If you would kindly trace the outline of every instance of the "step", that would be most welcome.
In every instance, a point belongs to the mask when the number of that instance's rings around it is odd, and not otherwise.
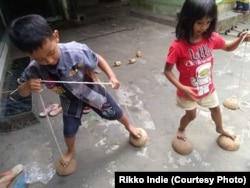
[[[98,5],[88,6],[79,7],[78,6],[76,15],[77,17],[76,21],[80,23],[78,24],[87,24],[94,23],[107,20],[112,19],[118,16],[122,16],[127,15],[127,5],[121,2],[111,2],[109,3],[99,3]]]
[[[130,8],[129,11],[129,15],[134,16],[140,18],[146,19],[157,22],[163,24],[169,25],[175,27],[177,23],[177,19],[176,15],[157,14],[146,10],[135,8]]]
[[[250,13],[248,14],[236,13],[231,10],[227,10],[219,13],[217,27],[217,31],[220,32],[224,30],[228,29],[234,25],[238,24],[236,23],[250,22]],[[175,15],[166,15],[153,13],[145,10],[140,9],[136,8],[138,9],[131,8],[129,11],[129,13],[132,17],[133,16],[146,19],[157,22],[163,24],[169,25],[175,27],[177,23],[177,16]]]
[[[227,11],[226,11],[219,14],[219,17],[217,27],[217,31],[220,32],[224,31],[230,28],[234,25],[236,25],[240,23],[245,23],[250,22],[250,13],[246,14],[238,13],[236,13],[231,10]],[[246,27],[245,29],[247,29]]]

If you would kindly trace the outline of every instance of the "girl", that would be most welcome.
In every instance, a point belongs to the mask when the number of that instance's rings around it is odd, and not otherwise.
[[[210,109],[212,119],[215,123],[217,132],[234,140],[236,136],[223,128],[222,117],[213,78],[213,71],[214,57],[212,51],[215,49],[221,49],[227,51],[235,50],[242,41],[242,40],[247,41],[250,37],[247,32],[244,33],[239,37],[232,41],[226,41],[219,35],[215,33],[218,15],[216,4],[214,0],[186,0],[183,5],[182,9],[179,16],[176,28],[176,39],[171,44],[167,55],[164,73],[167,78],[177,89],[177,105],[186,111],[180,120],[180,124],[177,133],[177,138],[185,140],[186,139],[185,130],[191,121],[195,119],[197,104]],[[172,71],[175,64],[179,74],[179,79]]]

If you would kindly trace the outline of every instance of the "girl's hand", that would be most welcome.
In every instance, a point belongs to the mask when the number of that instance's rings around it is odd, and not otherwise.
[[[244,38],[244,42],[249,42],[250,40],[250,32],[249,31],[246,31],[242,32],[240,36],[241,40]]]
[[[198,96],[196,92],[194,91],[197,91],[197,88],[190,87],[188,86],[184,86],[182,89],[182,91],[184,94],[187,100],[193,101],[197,101],[198,100]]]
[[[112,77],[111,79],[110,77],[110,81],[113,89],[118,89],[120,87],[120,83],[117,79],[116,77]]]

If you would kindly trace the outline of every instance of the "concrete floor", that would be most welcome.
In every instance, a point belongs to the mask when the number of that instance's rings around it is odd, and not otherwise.
[[[173,150],[171,144],[179,124],[179,119],[183,115],[183,111],[175,106],[175,88],[167,80],[163,74],[164,63],[169,44],[175,37],[173,27],[133,17],[122,17],[96,24],[68,29],[61,30],[61,43],[74,40],[88,44],[94,51],[100,54],[113,66],[114,62],[118,60],[122,62],[121,67],[112,67],[121,83],[121,87],[117,90],[112,90],[108,85],[107,89],[122,107],[129,117],[130,121],[137,126],[145,129],[150,137],[145,147],[136,149],[128,143],[128,135],[123,126],[116,121],[107,121],[102,119],[93,112],[83,117],[81,126],[77,135],[76,150],[77,171],[71,175],[64,177],[56,175],[46,184],[40,182],[29,184],[29,188],[45,187],[50,188],[95,188],[99,187],[106,188],[114,188],[114,171],[161,171],[165,172],[176,171],[206,171],[210,172],[219,171],[250,171],[250,153],[249,149],[250,141],[250,125],[249,116],[250,112],[249,93],[250,66],[247,61],[249,57],[249,47],[242,44],[238,49],[232,52],[215,51],[215,64],[214,73],[217,90],[221,104],[226,98],[235,97],[241,101],[241,110],[230,110],[221,106],[225,127],[235,132],[240,145],[239,151],[227,151],[220,148],[215,141],[219,136],[215,131],[215,127],[207,110],[200,107],[197,117],[186,130],[187,137],[192,140],[194,147],[193,152],[188,155],[180,155]],[[10,133],[2,134],[0,138],[0,173],[8,170],[19,163],[25,165],[37,162],[42,165],[53,165],[60,156],[60,150],[65,151],[65,147],[62,132],[62,114],[48,119],[39,118],[40,123]],[[45,103],[58,102],[58,96],[46,89],[41,93],[42,99]],[[33,94],[34,105],[33,110],[37,115],[43,107],[39,94]],[[141,50],[143,54],[142,58],[138,58],[135,64],[128,64],[129,58],[135,58],[136,50]],[[99,77],[105,82],[107,78],[100,72]],[[15,50],[12,57],[19,56]],[[59,149],[53,136],[54,131]],[[232,36],[225,36],[227,40]],[[52,125],[52,132],[49,121]]]

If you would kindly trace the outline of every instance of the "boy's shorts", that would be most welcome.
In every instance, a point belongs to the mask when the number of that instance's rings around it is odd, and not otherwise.
[[[102,109],[97,109],[92,107],[92,110],[96,112],[99,116],[105,119],[112,120],[116,120],[121,118],[123,113],[122,109],[120,107],[107,92],[106,94],[107,102],[103,104]],[[81,117],[79,118],[71,116],[68,116],[64,114],[63,113],[64,132],[64,136],[67,138],[75,136],[76,132],[77,134],[78,129],[81,124]],[[87,104],[86,106],[88,106]]]
[[[214,92],[197,101],[190,101],[185,99],[178,96],[176,98],[176,105],[182,108],[183,109],[187,110],[191,110],[195,109],[199,105],[203,107],[209,108],[213,108],[219,105],[219,101],[218,98],[217,93],[215,90]]]

